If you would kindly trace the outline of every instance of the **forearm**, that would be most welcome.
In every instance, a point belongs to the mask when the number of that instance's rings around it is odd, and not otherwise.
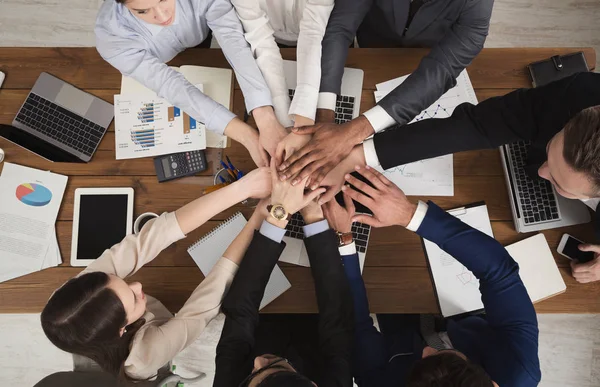
[[[258,211],[255,211],[242,230],[222,255],[224,257],[233,262],[239,266],[245,253],[247,250],[252,240],[255,231],[259,229],[262,222],[266,217]]]
[[[224,187],[219,190],[203,196],[189,203],[174,212],[182,232],[186,234],[194,230],[206,222],[217,214],[238,203],[248,198],[248,194],[240,182],[237,182]]]

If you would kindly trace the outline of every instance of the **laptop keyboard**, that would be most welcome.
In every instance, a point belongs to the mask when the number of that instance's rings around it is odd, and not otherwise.
[[[88,156],[91,156],[98,145],[106,129],[39,96],[31,92],[18,114],[15,120],[59,142]]]
[[[522,214],[522,218],[525,224],[533,224],[559,220],[560,216],[558,207],[556,194],[552,185],[548,180],[540,178],[538,179],[531,179],[527,174],[524,168],[526,164],[529,143],[522,141],[513,144],[507,145],[512,165],[510,166],[515,182],[515,190]]]
[[[352,120],[355,101],[355,98],[351,96],[338,95],[336,100],[335,119],[335,124],[341,124]],[[295,89],[289,89],[289,96],[292,100],[295,92]]]
[[[356,247],[358,253],[366,253],[369,235],[370,233],[370,226],[366,224],[354,222],[352,226],[352,231]],[[305,223],[300,213],[295,213],[287,224],[285,236],[297,239],[304,239],[303,227]]]

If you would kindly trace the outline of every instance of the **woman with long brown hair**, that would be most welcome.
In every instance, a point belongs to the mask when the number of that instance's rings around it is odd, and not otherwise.
[[[208,323],[219,313],[222,300],[232,282],[245,251],[251,240],[254,229],[259,227],[265,216],[258,209],[244,229],[205,278],[194,291],[175,317],[157,300],[143,293],[140,282],[127,283],[124,279],[132,275],[153,259],[163,250],[206,222],[216,214],[249,197],[263,198],[269,195],[271,187],[270,168],[258,168],[237,182],[195,200],[172,213],[166,213],[146,223],[138,235],[129,235],[121,242],[106,251],[80,274],[66,283],[53,294],[41,314],[41,321],[44,332],[53,344],[65,351],[90,358],[100,365],[102,369],[114,375],[139,380],[151,379],[157,375],[157,371],[171,360],[200,335]]]

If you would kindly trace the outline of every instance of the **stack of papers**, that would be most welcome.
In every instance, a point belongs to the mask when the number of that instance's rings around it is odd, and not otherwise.
[[[385,171],[379,167],[380,172],[384,173],[386,177],[392,181],[404,191],[406,195],[445,196],[454,196],[453,167],[453,155],[443,156],[419,161],[399,166]],[[433,104],[418,115],[410,123],[426,119],[450,117],[456,106],[466,102],[474,104],[478,102],[467,72],[464,70],[457,78],[457,85],[445,93]],[[376,85],[375,98],[376,103],[405,81],[409,75],[390,80]]]
[[[44,269],[57,266],[62,262],[56,236],[55,224],[68,179],[66,176],[38,170],[6,162],[0,177],[0,282],[15,278]]]

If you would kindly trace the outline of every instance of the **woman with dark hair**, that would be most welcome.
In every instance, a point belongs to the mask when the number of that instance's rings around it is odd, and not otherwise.
[[[205,124],[206,128],[219,134],[224,134],[241,143],[248,149],[257,166],[267,166],[265,150],[274,156],[277,144],[287,133],[275,116],[270,92],[252,54],[240,22],[229,0],[106,0],[100,8],[95,25],[96,47],[102,57],[125,76],[131,77],[181,109],[199,122]],[[226,58],[236,73],[236,78],[244,95],[247,111],[252,113],[261,134],[239,119],[229,110],[206,95],[177,71],[166,64],[182,51],[210,40],[211,31],[219,43]]]
[[[80,274],[66,283],[53,294],[41,314],[41,321],[44,332],[53,344],[65,351],[90,358],[111,374],[141,380],[153,378],[159,369],[170,361],[200,335],[208,323],[219,313],[222,300],[233,279],[254,231],[264,219],[264,213],[257,211],[240,234],[205,278],[194,291],[175,317],[157,300],[144,294],[140,282],[127,283],[124,278],[131,276],[166,248],[203,224],[215,215],[235,204],[249,197],[263,198],[269,195],[271,187],[270,168],[261,168],[251,172],[239,181],[195,200],[172,213],[166,213],[148,222],[137,235],[129,235],[121,242],[106,251]]]

